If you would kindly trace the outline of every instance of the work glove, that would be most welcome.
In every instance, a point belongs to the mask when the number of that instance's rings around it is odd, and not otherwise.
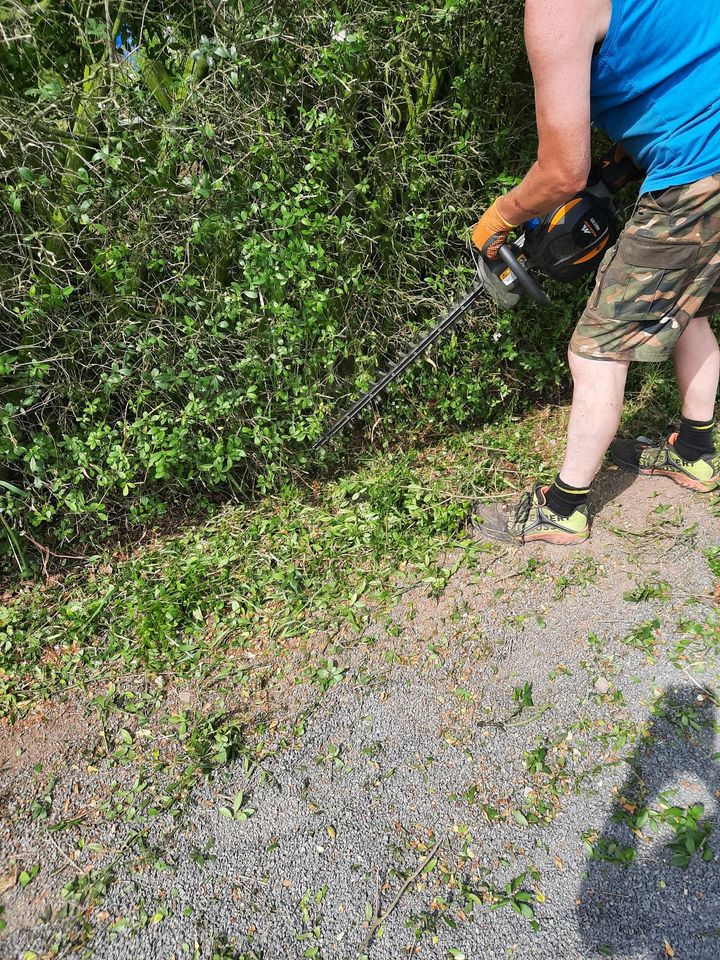
[[[472,234],[472,243],[482,254],[487,260],[496,260],[500,249],[506,242],[510,232],[516,225],[510,223],[498,212],[496,200],[493,204],[483,215],[474,228]]]

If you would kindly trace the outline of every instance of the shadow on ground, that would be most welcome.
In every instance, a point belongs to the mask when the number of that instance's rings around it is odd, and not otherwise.
[[[605,462],[602,467],[593,485],[589,499],[590,513],[594,517],[600,513],[604,508],[617,499],[638,480],[637,476],[627,471],[618,468],[609,462]]]
[[[719,855],[717,835],[712,832],[717,813],[720,772],[714,737],[717,718],[712,696],[704,696],[696,686],[670,687],[656,703],[649,737],[634,754],[627,779],[614,798],[613,810],[600,835],[588,838],[594,849],[578,899],[578,925],[591,956],[659,958],[674,957],[684,960],[716,960],[720,954],[720,859],[703,860],[701,837],[707,832],[709,849]],[[691,808],[694,804],[704,804],[697,828],[673,811]],[[639,830],[644,810],[650,810],[649,819]],[[688,859],[687,867],[673,864],[673,859]],[[660,820],[655,826],[653,812],[660,812]],[[599,854],[611,860],[595,859]]]

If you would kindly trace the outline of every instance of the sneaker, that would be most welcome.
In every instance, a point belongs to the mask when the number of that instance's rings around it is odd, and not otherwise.
[[[475,530],[484,537],[509,542],[527,543],[537,541],[543,541],[560,545],[567,545],[582,542],[590,536],[590,524],[586,506],[579,507],[567,518],[551,512],[546,505],[546,494],[549,486],[537,483],[532,490],[524,493],[509,515],[505,514],[494,505],[477,505],[470,521]]]
[[[677,432],[672,434],[660,445],[653,445],[644,437],[636,439],[622,439],[614,441],[610,449],[610,457],[613,462],[624,469],[642,475],[654,475],[667,476],[682,486],[696,491],[709,492],[720,486],[720,452],[709,454],[694,461],[686,461],[674,450],[674,444],[678,436]]]

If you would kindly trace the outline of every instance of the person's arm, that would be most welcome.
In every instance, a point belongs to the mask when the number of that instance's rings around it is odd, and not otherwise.
[[[525,11],[525,40],[534,80],[538,138],[538,158],[525,179],[507,194],[499,198],[486,214],[488,221],[483,232],[481,219],[473,235],[473,242],[486,253],[496,254],[498,244],[479,243],[489,231],[502,232],[535,216],[541,216],[586,186],[591,163],[590,102],[591,65],[594,47],[607,31],[610,3],[606,0],[594,0],[582,4],[574,0],[527,0]]]

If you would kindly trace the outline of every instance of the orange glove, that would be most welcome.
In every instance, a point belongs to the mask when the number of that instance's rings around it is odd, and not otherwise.
[[[497,260],[500,247],[507,241],[509,233],[516,225],[510,223],[498,212],[496,200],[490,208],[486,211],[473,229],[472,238],[473,245],[489,260]]]

